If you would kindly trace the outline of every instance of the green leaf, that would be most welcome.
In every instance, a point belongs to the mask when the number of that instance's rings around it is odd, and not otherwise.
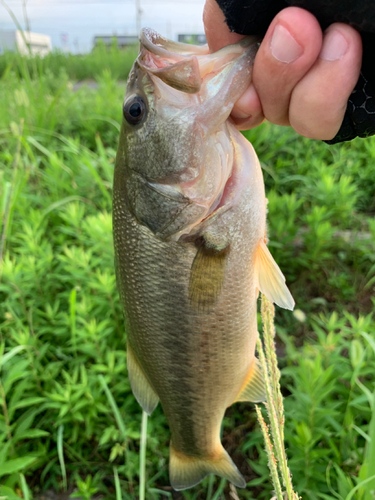
[[[103,376],[104,375],[99,375],[98,377],[101,384],[106,394],[109,403],[112,408],[118,427],[125,441],[127,437],[126,432],[126,428],[122,417],[120,411],[112,394]]]
[[[80,201],[88,204],[92,204],[92,202],[91,201],[87,199],[77,195],[73,195],[57,201],[53,203],[44,211],[43,215],[45,216],[54,210],[55,210],[73,201]]]
[[[371,347],[373,351],[374,355],[375,353],[375,340],[372,336],[365,332],[361,332],[361,335],[366,339],[368,343]]]
[[[14,438],[18,439],[18,436],[29,429],[33,423],[35,417],[41,410],[41,408],[32,408],[34,407],[30,408],[20,416],[16,423],[16,430],[14,434]]]
[[[267,476],[260,477],[252,480],[248,483],[248,486],[257,486],[263,484],[269,480],[269,475],[265,475]]]
[[[5,354],[3,354],[0,358],[0,370],[3,365],[4,365],[11,359],[20,352],[29,347],[30,346],[24,345],[20,345],[13,348]]]
[[[5,475],[12,474],[26,468],[31,464],[37,459],[37,457],[29,456],[25,456],[25,457],[14,459],[8,460],[4,465],[3,463],[0,472],[0,477],[4,476]]]
[[[63,436],[64,426],[60,425],[58,429],[57,442],[57,448],[58,454],[63,480],[63,485],[64,491],[67,491],[67,479],[65,463],[64,455],[63,442]]]
[[[0,499],[9,500],[20,500],[21,497],[18,496],[14,491],[14,490],[6,486],[0,486]]]
[[[366,452],[365,461],[362,467],[363,467],[366,472],[366,480],[369,481],[365,485],[362,481],[362,487],[365,486],[366,494],[366,500],[372,498],[373,494],[372,492],[375,490],[375,405],[373,405],[372,417],[370,422],[368,434],[369,434],[369,439],[367,443],[367,448]],[[373,402],[375,398],[375,392],[373,395]],[[362,468],[359,475],[361,477]]]
[[[172,494],[170,492],[158,489],[159,488],[148,488],[148,492],[153,493],[155,493],[164,496],[168,498],[172,498]],[[118,500],[117,497],[116,500]]]
[[[37,438],[42,437],[46,437],[50,435],[50,433],[44,430],[40,429],[31,429],[29,430],[21,433],[17,435],[18,440],[27,439]]]
[[[24,500],[30,500],[31,496],[30,497],[31,493],[29,487],[25,478],[24,474],[20,473],[19,476],[20,476],[20,480],[23,497]]]
[[[357,491],[365,485],[375,480],[375,475],[368,477],[367,479],[362,481],[355,486],[348,494],[345,499],[346,500],[351,500],[351,499],[356,492]],[[371,493],[370,492],[368,498],[372,499],[373,498],[373,494]]]
[[[22,400],[13,405],[13,407],[11,408],[16,409],[23,408],[28,406],[37,405],[45,401],[47,399],[43,397],[30,397]]]
[[[116,499],[117,500],[122,500],[121,488],[118,473],[117,469],[114,465],[113,470],[115,483]]]
[[[9,450],[12,444],[12,440],[8,440],[5,444],[1,446],[0,451],[0,469],[1,471],[2,464],[5,462],[9,452]]]

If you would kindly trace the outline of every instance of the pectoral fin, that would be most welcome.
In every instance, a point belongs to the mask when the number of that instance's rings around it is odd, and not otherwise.
[[[129,379],[134,396],[144,411],[150,416],[158,403],[159,399],[157,395],[150,385],[145,376],[143,371],[135,357],[128,342],[127,349],[127,364]]]
[[[293,310],[295,303],[291,294],[285,283],[285,278],[280,269],[274,260],[268,248],[263,240],[261,240],[257,249],[256,262],[256,266],[258,274],[258,287],[263,294],[272,302],[285,309]]]
[[[246,401],[256,403],[262,402],[266,401],[266,393],[264,381],[264,378],[262,374],[258,359],[255,357],[253,362],[248,375],[240,392],[235,401],[236,402]]]
[[[215,303],[218,298],[224,282],[226,265],[226,259],[229,247],[223,248],[211,245],[209,247],[207,243],[204,239],[202,243],[199,247],[192,265],[189,286],[189,298],[192,304],[199,310],[205,311],[210,309]]]

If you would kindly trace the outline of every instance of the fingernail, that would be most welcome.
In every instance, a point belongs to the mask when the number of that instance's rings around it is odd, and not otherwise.
[[[303,52],[303,48],[297,42],[287,29],[283,25],[277,24],[274,30],[271,41],[270,47],[272,55],[278,60],[285,63],[290,63],[294,61],[300,57]]]
[[[242,119],[246,119],[251,117],[252,116],[247,113],[246,113],[239,109],[233,109],[231,115],[232,117]]]
[[[320,53],[320,58],[324,60],[331,61],[335,61],[343,57],[347,51],[348,47],[348,43],[344,36],[338,31],[329,31],[325,36],[323,41],[323,45],[322,49]]]

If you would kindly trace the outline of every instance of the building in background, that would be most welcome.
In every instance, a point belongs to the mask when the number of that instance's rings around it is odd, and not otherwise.
[[[19,30],[13,30],[9,31],[0,31],[0,55],[6,51],[18,52],[23,55],[30,55],[28,54],[44,56],[50,52],[52,48],[51,37],[47,35],[25,31],[23,33]]]
[[[136,35],[98,35],[94,36],[93,43],[93,50],[99,46],[103,45],[109,48],[115,43],[118,47],[118,48],[123,49],[130,45],[139,44],[139,37]],[[207,43],[206,38],[204,34],[178,34],[177,37],[179,42],[198,45],[203,45]]]
[[[206,39],[205,34],[178,34],[178,41],[184,43],[192,44],[197,45],[203,45],[207,43]]]
[[[114,43],[121,49],[128,47],[130,45],[139,44],[139,37],[136,35],[119,35],[121,36],[114,35],[110,36],[107,35],[103,36],[94,36],[94,49],[100,45],[100,44],[104,44],[109,49]]]

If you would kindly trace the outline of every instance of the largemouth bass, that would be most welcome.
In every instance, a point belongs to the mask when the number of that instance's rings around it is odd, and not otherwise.
[[[226,407],[237,401],[265,401],[264,383],[254,354],[257,335],[257,300],[260,289],[272,302],[292,310],[294,303],[282,274],[266,246],[266,200],[261,169],[253,147],[234,127],[229,118],[233,105],[250,83],[252,65],[257,48],[257,43],[249,38],[209,55],[207,48],[170,42],[151,30],[143,30],[139,55],[130,73],[123,108],[124,114],[114,175],[113,221],[117,280],[124,309],[128,348],[127,353],[129,378],[134,395],[144,410],[150,415],[160,400],[171,430],[170,457],[170,479],[173,489],[180,490],[195,486],[210,472],[226,478],[238,487],[245,487],[245,480],[221,444],[220,429]]]

